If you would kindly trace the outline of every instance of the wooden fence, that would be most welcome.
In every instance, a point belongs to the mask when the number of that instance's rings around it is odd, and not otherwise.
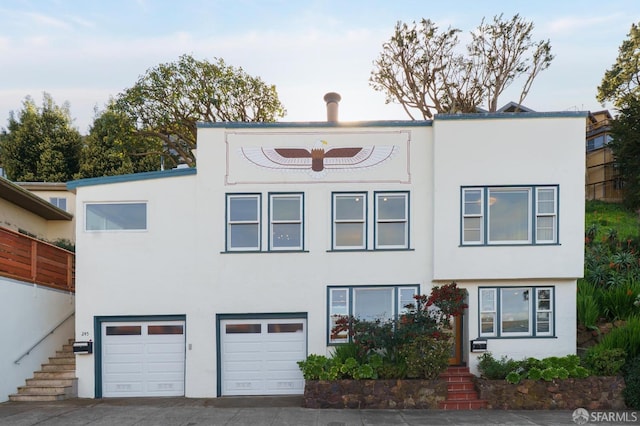
[[[5,228],[0,228],[0,275],[18,280],[30,282],[40,285],[71,292],[75,292],[75,255],[71,252],[50,244],[30,237]]]

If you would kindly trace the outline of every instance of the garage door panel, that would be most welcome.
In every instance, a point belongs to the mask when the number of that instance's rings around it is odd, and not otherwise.
[[[179,381],[174,381],[170,382],[164,381],[156,381],[158,382],[151,381],[147,381],[146,391],[155,395],[162,393],[171,392],[177,392],[184,393],[184,389],[183,382]]]
[[[116,393],[123,396],[131,396],[134,394],[142,392],[144,389],[142,382],[129,382],[127,383],[107,383],[103,385],[103,393]]]
[[[266,381],[266,388],[274,393],[287,394],[303,393],[304,389],[304,381],[296,380],[287,380],[283,379],[275,379]]]
[[[304,350],[305,346],[304,342],[279,342],[275,343],[271,343],[265,344],[266,350],[270,353],[278,353],[295,352],[299,353],[299,352]]]
[[[111,363],[111,362],[103,366],[103,372],[110,374],[128,374],[132,375],[142,371],[143,367],[143,362],[117,362]]]
[[[254,372],[262,370],[262,361],[258,360],[254,360],[246,361],[239,359],[232,362],[225,362],[224,371],[231,372]]]
[[[263,348],[262,343],[258,342],[229,342],[231,343],[224,342],[226,343],[224,351],[229,354],[233,354],[258,353],[262,352]]]
[[[109,354],[123,354],[127,355],[134,354],[144,354],[144,346],[141,344],[135,344],[114,342],[110,339],[109,343],[105,347],[104,353]]]

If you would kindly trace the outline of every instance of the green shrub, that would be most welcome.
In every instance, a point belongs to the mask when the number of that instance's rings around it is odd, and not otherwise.
[[[364,360],[360,353],[359,346],[354,343],[350,342],[332,347],[331,358],[335,361],[340,363],[344,363],[348,358],[353,358],[360,362],[364,361]]]
[[[626,322],[623,326],[612,329],[611,332],[604,336],[598,346],[604,349],[623,349],[626,353],[627,358],[630,359],[634,358],[640,354],[640,316],[636,315],[628,318]]]
[[[421,379],[435,379],[448,368],[451,349],[451,342],[448,340],[438,339],[428,336],[418,336],[410,343],[403,346],[401,350],[402,355],[406,361],[407,371],[407,377]]]
[[[527,378],[533,380],[540,380],[542,377],[542,372],[541,368],[533,367],[529,369],[527,374]]]
[[[496,380],[505,379],[509,373],[516,370],[520,366],[519,362],[504,356],[499,360],[495,359],[491,353],[492,352],[484,352],[479,358],[478,368],[482,376],[483,376],[491,380]]]
[[[618,374],[622,366],[624,365],[626,356],[627,355],[625,350],[618,348],[609,349],[601,345],[596,345],[588,350],[585,356],[584,361],[585,366],[590,370],[593,375],[600,376],[613,376]]]
[[[607,289],[602,291],[601,300],[603,311],[607,318],[611,320],[625,320],[637,313],[638,309],[634,304],[636,297],[640,292],[640,285],[635,280],[624,279],[621,283],[611,286]]]
[[[381,379],[403,379],[407,378],[407,366],[405,360],[400,360],[393,363],[389,362],[385,362],[378,367],[377,370],[378,377]]]
[[[629,361],[624,368],[625,387],[623,394],[627,407],[633,409],[640,409],[640,356],[637,356]]]
[[[310,354],[305,360],[299,361],[297,363],[301,370],[306,381],[307,380],[332,380],[327,376],[332,376],[334,375],[329,373],[331,369],[334,364],[332,360],[322,355]],[[334,369],[333,373],[335,373],[336,379],[338,375],[339,369]],[[322,378],[327,377],[329,378]]]
[[[506,378],[505,378],[507,382],[513,384],[517,384],[521,382],[522,376],[518,373],[515,371],[511,371],[511,372],[507,374]]]
[[[597,294],[598,290],[596,286],[585,279],[578,280],[577,291],[577,318],[579,323],[588,328],[594,328],[602,314],[598,303]]]

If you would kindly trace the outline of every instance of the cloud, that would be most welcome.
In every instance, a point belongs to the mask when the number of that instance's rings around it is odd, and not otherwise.
[[[32,21],[37,25],[41,25],[53,28],[68,30],[71,29],[71,25],[69,23],[51,16],[37,13],[30,12],[26,12],[25,15]]]
[[[560,34],[573,33],[605,24],[617,21],[621,17],[619,13],[612,15],[583,17],[573,16],[565,17],[553,20],[547,24],[546,31],[552,34]]]

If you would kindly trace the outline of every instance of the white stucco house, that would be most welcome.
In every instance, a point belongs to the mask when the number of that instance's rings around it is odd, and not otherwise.
[[[470,342],[484,338],[491,353],[513,357],[564,355],[576,352],[575,281],[583,274],[584,190],[584,112],[529,113],[438,115],[433,121],[408,121],[280,123],[201,123],[198,128],[197,167],[69,182],[68,188],[76,192],[77,234],[77,284],[76,339],[94,342],[94,353],[76,356],[79,397],[182,395],[189,397],[215,397],[237,395],[301,394],[305,384],[296,362],[311,353],[326,354],[343,340],[331,340],[332,316],[346,314],[372,318],[397,316],[416,293],[428,294],[432,286],[454,281],[467,290],[469,307],[460,324],[453,363],[466,364],[476,371],[478,352],[472,352]]]

